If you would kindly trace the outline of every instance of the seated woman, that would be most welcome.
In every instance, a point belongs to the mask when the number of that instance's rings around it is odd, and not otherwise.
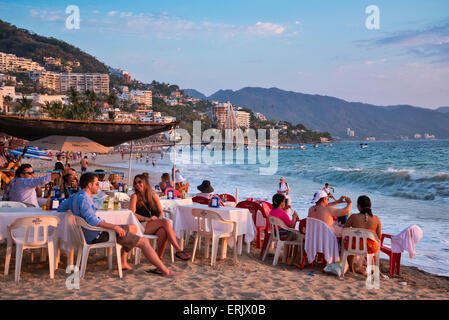
[[[144,234],[158,235],[158,254],[161,259],[162,257],[168,240],[172,244],[176,251],[176,257],[182,260],[187,260],[191,258],[191,256],[183,251],[178,244],[174,231],[168,220],[162,218],[163,214],[163,210],[159,198],[157,194],[153,192],[148,180],[145,176],[140,174],[141,175],[136,175],[133,181],[133,186],[135,193],[131,196],[129,209],[135,214],[139,221],[146,222],[145,230]]]
[[[64,193],[65,198],[68,198],[79,190],[78,186],[78,182],[76,174],[76,171],[72,169],[66,169],[63,178],[62,192]]]
[[[175,187],[176,190],[182,195],[184,191],[187,195],[189,187],[189,183],[184,184],[185,180],[185,177],[184,179],[180,174],[180,176],[176,176]]]
[[[110,174],[108,180],[111,186],[111,189],[114,190],[118,190],[119,186],[120,178],[118,174]]]
[[[165,193],[165,189],[168,187],[170,187],[174,188],[174,186],[170,179],[170,174],[168,173],[163,173],[163,175],[161,177],[161,183],[160,181],[159,186],[160,188],[162,193]]]
[[[201,193],[197,193],[195,196],[203,197],[208,199],[211,194],[213,194],[214,190],[214,189],[211,185],[210,181],[208,180],[204,180],[201,185],[197,186],[197,188],[200,192]]]
[[[296,222],[300,220],[295,210],[292,216],[293,222],[284,210],[286,206],[285,197],[283,194],[275,194],[272,198],[273,207],[269,213],[269,215],[276,217],[283,221],[287,226],[291,228],[295,228]],[[287,241],[296,240],[296,234],[288,230],[281,229],[279,230],[280,236],[281,241]]]
[[[358,198],[357,203],[357,207],[360,213],[351,215],[348,220],[342,228],[348,228],[350,227],[367,229],[376,233],[378,238],[381,239],[381,224],[380,219],[376,216],[372,214],[371,207],[371,201],[369,197],[363,195]],[[379,249],[379,243],[370,239],[367,239],[367,250],[369,254],[376,253]],[[361,273],[365,273],[363,269],[359,269],[355,270],[353,266],[354,262],[354,256],[348,256],[348,264],[351,271],[356,271]],[[344,239],[344,245],[347,250],[349,239]],[[356,242],[352,243],[352,247],[355,248],[355,243]],[[362,244],[359,246],[363,246]]]
[[[278,218],[283,221],[286,225],[291,228],[295,228],[296,223],[300,220],[295,210],[292,216],[293,220],[291,220],[285,211],[286,205],[286,199],[284,195],[277,193],[272,198],[272,203],[273,207],[269,213],[269,215]],[[280,240],[285,241],[293,241],[297,240],[298,235],[290,231],[284,229],[280,229],[279,232]],[[297,256],[296,249],[297,248],[295,245],[295,252],[293,253],[293,257],[291,261],[294,261],[298,255]]]

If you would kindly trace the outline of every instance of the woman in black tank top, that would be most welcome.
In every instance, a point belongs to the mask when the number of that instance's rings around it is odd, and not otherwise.
[[[138,175],[134,177],[133,185],[135,192],[131,197],[130,202],[130,209],[135,215],[139,221],[146,223],[144,234],[158,235],[158,249],[157,251],[160,258],[162,258],[164,252],[168,241],[172,244],[176,251],[176,257],[187,261],[191,256],[183,251],[178,244],[174,231],[168,220],[163,218],[163,210],[158,195],[153,193],[147,177],[144,175]]]

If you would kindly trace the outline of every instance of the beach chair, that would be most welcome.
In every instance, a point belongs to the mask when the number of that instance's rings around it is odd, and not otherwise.
[[[373,241],[380,242],[376,234],[370,230],[361,228],[342,228],[342,244],[341,250],[342,262],[342,270],[346,270],[347,258],[349,255],[367,257],[367,270],[374,270],[373,265],[379,268],[379,249],[374,253],[369,253],[368,248],[368,239]],[[347,250],[343,243],[345,242],[347,242]],[[374,265],[373,263],[373,259],[375,260]],[[342,276],[344,278],[344,271]]]
[[[170,187],[167,187],[165,190],[165,195],[166,197],[169,191],[173,191],[175,199],[176,198],[182,198],[182,197],[178,190],[175,189]]]
[[[233,258],[235,264],[237,259],[237,222],[225,220],[217,213],[209,210],[197,209],[193,209],[192,214],[195,219],[197,219],[198,229],[195,239],[192,257],[192,262],[194,262],[195,255],[200,237],[205,238],[206,242],[204,249],[206,259],[208,256],[210,239],[212,240],[211,267],[215,264],[218,248],[218,243],[220,239],[223,239],[221,256],[224,258],[226,256],[227,244],[227,239],[232,238],[234,242],[234,254]],[[225,224],[232,225],[232,229],[228,231],[219,230],[218,225],[223,225]]]
[[[254,224],[256,227],[257,232],[256,235],[256,246],[257,248],[261,248],[261,232],[265,230],[265,234],[264,237],[270,238],[269,237],[269,233],[266,231],[269,230],[269,224],[268,215],[264,209],[263,210],[262,206],[255,202],[246,200],[239,202],[236,206],[236,208],[245,208],[249,210],[251,212]],[[265,225],[263,226],[259,225],[258,227],[257,222],[257,218],[258,214],[262,215],[262,217],[265,221]]]
[[[210,204],[209,203],[209,199],[204,197],[199,196],[195,196],[192,198],[192,202],[198,203],[206,205]]]
[[[423,232],[421,228],[417,225],[412,225],[401,231],[399,234],[394,236],[386,234],[382,234],[381,239],[381,252],[387,254],[390,258],[390,275],[393,275],[396,267],[398,276],[400,273],[400,265],[401,253],[404,251],[410,252],[408,253],[411,260],[415,255],[415,247],[417,243],[421,240],[423,236]],[[391,238],[391,246],[389,247],[384,244],[384,238]]]
[[[112,261],[113,257],[113,249],[114,247],[116,252],[119,277],[123,278],[121,260],[121,245],[116,242],[116,231],[99,227],[93,227],[80,217],[70,214],[66,217],[69,226],[73,245],[77,247],[77,259],[76,264],[80,271],[80,278],[84,278],[90,249],[96,249],[107,248],[108,258],[108,269],[111,270],[113,265]],[[109,233],[109,240],[105,242],[93,244],[88,244],[85,239],[82,229],[94,231],[104,231]]]
[[[141,237],[147,238],[154,249],[157,250],[157,240],[160,238],[156,235],[149,235],[145,234]],[[136,247],[135,260],[135,265],[140,264],[141,254],[141,249]],[[172,215],[170,210],[164,210],[165,218],[165,219],[169,221],[171,226],[173,227],[173,220],[171,219]],[[170,244],[171,260],[173,264],[174,262],[174,248],[172,244]],[[146,222],[142,222],[144,223],[141,223],[143,230],[145,230],[146,224]]]
[[[24,208],[29,207],[24,203],[12,201],[0,201],[0,207],[20,208]]]
[[[55,264],[56,262],[55,256],[57,245],[57,230],[59,223],[59,218],[55,216],[34,216],[15,219],[11,225],[7,226],[8,233],[4,275],[8,275],[13,242],[16,244],[15,278],[15,282],[19,281],[23,252],[25,249],[48,248],[50,279],[54,279]],[[24,229],[23,232],[15,231],[18,229]]]
[[[394,275],[395,271],[397,275],[400,275],[400,267],[401,253],[393,253],[391,247],[384,244],[384,240],[385,238],[389,238],[391,242],[392,235],[388,234],[382,234],[381,239],[381,244],[380,251],[384,253],[389,256],[390,264],[390,276]]]
[[[262,259],[262,261],[265,260],[267,254],[272,243],[276,241],[276,249],[273,261],[273,265],[276,265],[278,261],[282,248],[286,245],[298,246],[298,248],[300,255],[300,261],[302,261],[303,250],[304,236],[299,231],[286,226],[284,222],[280,219],[273,216],[268,216],[271,232],[270,238]],[[279,229],[284,229],[297,234],[298,239],[291,241],[284,241],[280,239]],[[287,250],[284,251],[283,259],[284,264],[287,260]]]
[[[318,259],[322,258],[323,262],[323,269],[328,264],[340,261],[340,255],[338,241],[333,231],[323,221],[307,216],[305,224],[305,240],[304,249],[305,253],[303,257],[300,269],[303,269],[306,261],[313,266],[316,257],[318,256]]]

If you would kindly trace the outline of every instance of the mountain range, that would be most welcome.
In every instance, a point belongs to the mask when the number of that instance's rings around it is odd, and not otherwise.
[[[449,138],[449,107],[444,107],[434,110],[407,105],[381,106],[357,102],[350,102],[329,96],[305,94],[273,88],[246,87],[239,90],[219,90],[206,99],[222,102],[229,101],[235,105],[247,108],[263,114],[269,119],[289,121],[294,124],[301,123],[313,130],[330,132],[334,137],[344,139],[364,139],[368,137],[375,137],[379,140],[398,139],[405,136],[412,138],[417,133],[422,134],[426,133],[433,134],[438,138]],[[355,138],[350,138],[347,134],[347,127],[355,131]],[[197,91],[192,89],[193,94],[202,95]]]

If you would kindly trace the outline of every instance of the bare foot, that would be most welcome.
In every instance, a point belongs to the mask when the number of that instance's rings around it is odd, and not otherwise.
[[[125,264],[122,263],[122,269],[123,271],[128,270],[133,270],[133,268],[128,264],[127,263]]]
[[[168,273],[164,274],[163,275],[163,276],[168,277],[174,277],[179,276],[183,274],[182,272],[177,272],[169,270],[168,269]]]

